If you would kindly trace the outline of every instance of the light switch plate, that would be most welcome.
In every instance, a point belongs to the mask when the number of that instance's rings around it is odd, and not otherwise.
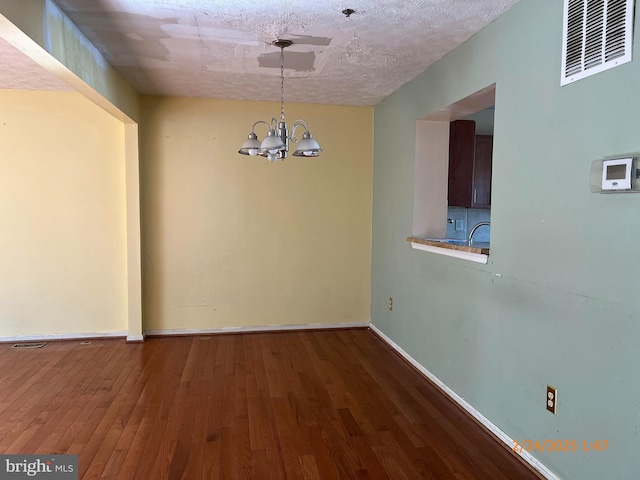
[[[460,219],[456,219],[455,222],[455,231],[463,231],[464,229],[464,220]]]

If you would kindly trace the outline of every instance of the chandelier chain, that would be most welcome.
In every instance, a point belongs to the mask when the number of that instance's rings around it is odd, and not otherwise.
[[[284,100],[284,47],[281,47],[281,64],[280,68],[281,78],[281,99],[280,97],[281,103],[281,122],[285,122]]]
[[[280,121],[275,116],[268,122],[261,120],[254,123],[250,133],[238,152],[243,155],[267,157],[270,163],[287,157],[290,142],[298,143],[295,133],[299,127],[305,128],[303,137],[293,155],[299,157],[317,157],[322,150],[309,131],[307,122],[300,118],[293,123],[291,132],[289,132],[285,119],[284,93],[284,49],[292,45],[293,41],[285,39],[273,40],[272,45],[281,49],[280,56],[280,100],[281,104]],[[268,129],[267,135],[261,142],[254,131],[259,124],[265,125]]]

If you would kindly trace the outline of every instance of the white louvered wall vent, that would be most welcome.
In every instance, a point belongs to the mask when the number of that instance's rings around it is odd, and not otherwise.
[[[635,0],[564,0],[562,69],[561,86],[625,63],[631,60],[634,7]]]

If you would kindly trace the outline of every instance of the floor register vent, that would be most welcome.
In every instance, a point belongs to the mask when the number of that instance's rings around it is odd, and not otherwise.
[[[13,344],[10,348],[19,349],[24,349],[41,348],[46,344],[44,343],[15,343],[17,344]]]

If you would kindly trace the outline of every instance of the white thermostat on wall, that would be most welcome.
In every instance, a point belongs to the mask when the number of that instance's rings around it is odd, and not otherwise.
[[[623,158],[607,160],[603,160],[602,185],[602,190],[627,190],[631,189],[631,175],[633,159],[631,156],[627,158]]]
[[[600,160],[596,160],[592,163],[591,172],[591,191],[595,193],[613,193],[640,192],[640,171],[639,156],[635,155],[617,157]]]

